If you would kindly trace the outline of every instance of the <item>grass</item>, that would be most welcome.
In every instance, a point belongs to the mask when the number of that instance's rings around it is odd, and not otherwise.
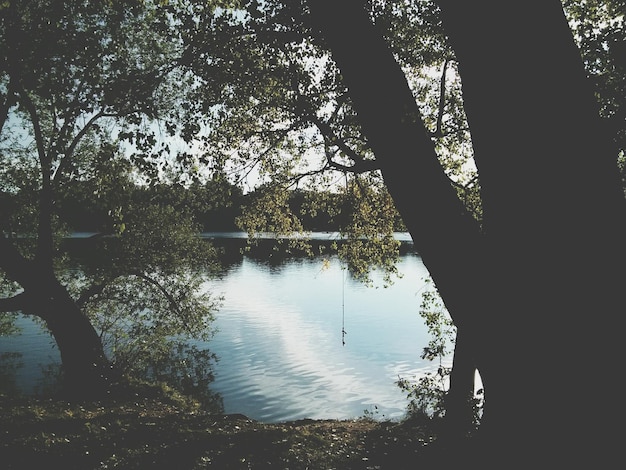
[[[204,412],[194,403],[174,394],[146,389],[134,393],[92,402],[69,402],[56,399],[10,398],[0,396],[0,467],[6,470],[48,468],[87,470],[94,469],[167,469],[179,470],[212,468],[221,469],[391,469],[418,468],[420,463],[427,464],[435,456],[430,452],[435,435],[431,420],[425,419],[399,422],[377,421],[367,417],[354,420],[305,420],[270,424],[257,422],[242,415],[217,415]]]

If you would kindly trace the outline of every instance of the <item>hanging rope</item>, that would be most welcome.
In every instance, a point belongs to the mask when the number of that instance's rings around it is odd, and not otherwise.
[[[344,347],[346,343],[345,341],[345,337],[347,333],[345,329],[345,270],[341,270],[343,271],[342,288],[342,340],[342,344]]]

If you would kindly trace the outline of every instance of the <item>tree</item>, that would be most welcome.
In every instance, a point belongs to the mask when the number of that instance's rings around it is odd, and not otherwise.
[[[617,154],[610,135],[603,129],[594,95],[559,1],[516,5],[514,11],[498,9],[495,2],[464,3],[440,1],[443,24],[458,61],[463,95],[480,181],[483,212],[482,230],[468,217],[445,178],[405,78],[390,49],[372,25],[360,1],[336,3],[319,0],[309,5],[344,77],[366,136],[381,166],[385,182],[455,322],[469,340],[473,359],[485,384],[485,406],[481,433],[486,444],[480,457],[491,464],[508,465],[513,457],[518,462],[575,463],[589,466],[615,459],[618,445],[613,431],[623,410],[613,372],[619,363],[619,337],[609,325],[616,321],[620,306],[620,288],[624,283],[624,197],[616,165]],[[607,379],[609,386],[581,385],[582,370]],[[588,403],[608,402],[615,415],[582,409]],[[589,349],[607,352],[600,362]],[[539,367],[548,357],[552,366]],[[587,252],[581,256],[572,256],[582,248]],[[417,203],[428,196],[428,206]],[[417,171],[407,173],[409,162]],[[350,35],[343,34],[349,21]]]
[[[348,204],[332,209],[337,228],[348,240],[340,246],[339,254],[351,270],[367,281],[371,267],[383,268],[388,274],[386,281],[392,282],[399,246],[391,234],[398,225],[395,208],[380,173],[380,167],[365,137],[340,73],[328,55],[326,46],[315,38],[304,5],[290,2],[245,2],[245,9],[203,22],[186,40],[190,69],[212,87],[198,96],[207,109],[206,96],[218,96],[220,100],[212,120],[207,159],[232,168],[240,167],[239,173],[246,175],[256,167],[264,185],[256,189],[239,222],[251,235],[265,231],[280,232],[304,231],[301,222],[285,203],[289,188],[317,191],[325,187],[327,194],[339,193]],[[481,214],[476,179],[468,167],[468,132],[461,106],[459,83],[453,72],[452,54],[439,27],[436,12],[431,8],[411,8],[397,2],[375,2],[377,27],[391,42],[422,106],[430,137],[436,139],[438,155],[447,173],[441,177],[452,184],[467,210],[469,223],[476,225]],[[464,417],[467,399],[474,391],[474,365],[470,359],[461,367],[462,354],[458,354],[450,397],[447,418],[452,418],[454,403],[458,402],[459,416]],[[304,208],[311,213],[328,210],[328,204],[314,199]],[[226,76],[222,93],[216,93],[212,76]],[[423,201],[432,196],[424,190]],[[304,244],[299,236],[295,243]]]
[[[587,463],[616,458],[617,441],[613,431],[623,411],[614,377],[619,364],[618,333],[614,327],[620,304],[620,287],[624,282],[624,197],[617,164],[624,126],[621,88],[623,84],[623,2],[566,2],[582,48],[578,49],[560,2],[528,2],[505,9],[497,2],[416,2],[311,0],[299,2],[245,2],[246,10],[206,25],[209,33],[189,40],[190,64],[200,76],[217,67],[234,78],[224,95],[215,129],[230,129],[228,144],[215,147],[214,159],[221,161],[234,142],[246,144],[236,156],[278,174],[277,182],[284,187],[328,170],[344,174],[347,180],[378,169],[458,329],[456,358],[467,362],[464,372],[479,368],[485,389],[481,458],[504,467],[509,460]],[[447,65],[459,73],[463,110],[456,107],[445,75],[440,90],[444,100],[415,102],[426,76],[414,74],[420,60],[424,66]],[[478,173],[462,191],[480,189],[480,204],[459,196],[458,180],[444,165],[469,142]],[[311,147],[319,149],[322,165],[298,173],[297,160]],[[231,39],[222,44],[244,47],[248,54],[213,47],[217,32]],[[608,402],[615,413],[598,413],[584,408],[590,402]],[[584,373],[609,379],[608,388],[581,381]],[[285,149],[297,158],[287,162],[279,158]],[[591,351],[607,351],[600,361]],[[285,228],[295,226],[287,217]]]
[[[68,392],[78,395],[103,391],[110,374],[110,363],[102,344],[103,324],[112,325],[112,318],[101,319],[103,303],[109,307],[134,288],[136,304],[126,303],[124,308],[137,307],[132,313],[143,312],[139,321],[161,324],[162,340],[185,327],[196,334],[210,317],[209,311],[214,305],[194,296],[200,264],[208,262],[207,244],[189,236],[193,228],[185,214],[175,220],[172,209],[163,208],[158,214],[169,219],[157,221],[168,241],[140,237],[136,231],[152,212],[135,211],[134,220],[130,212],[128,194],[138,174],[149,181],[159,177],[164,169],[163,156],[170,153],[169,143],[159,142],[152,123],[174,104],[172,91],[185,83],[185,78],[175,74],[181,45],[167,9],[158,2],[43,2],[6,2],[0,5],[0,132],[3,167],[2,189],[8,200],[21,201],[0,220],[4,234],[0,239],[0,267],[10,284],[9,295],[0,300],[0,312],[21,312],[42,319],[59,347]],[[61,231],[58,201],[78,195],[80,187],[87,188],[110,211],[112,232],[119,234],[126,257],[85,279],[84,273],[72,283],[57,266],[61,255],[56,236]],[[161,303],[152,305],[152,318],[145,318],[146,302],[160,297]],[[33,234],[32,247],[17,240],[14,234]],[[183,265],[191,263],[190,277],[180,276]],[[168,222],[179,226],[167,233]],[[131,149],[130,155],[123,155],[122,149]]]

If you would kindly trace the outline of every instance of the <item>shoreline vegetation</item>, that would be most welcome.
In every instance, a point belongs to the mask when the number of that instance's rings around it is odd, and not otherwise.
[[[277,423],[263,423],[252,420],[243,415],[217,415],[202,411],[196,403],[177,394],[155,386],[145,386],[122,395],[111,396],[102,401],[82,402],[48,398],[11,398],[0,395],[0,461],[3,469],[10,470],[40,468],[89,469],[174,469],[180,470],[209,468],[230,469],[393,469],[414,468],[418,463],[441,462],[441,449],[436,450],[436,421],[425,418],[408,418],[402,421],[379,421],[366,416],[350,420],[302,420]]]
[[[274,469],[393,469],[412,468],[415,464],[432,458],[437,426],[432,419],[379,420],[367,413],[356,419],[306,419],[276,423],[261,423],[240,414],[219,414],[203,410],[196,402],[160,385],[133,385],[117,391],[101,401],[69,401],[60,397],[0,395],[0,460],[3,470],[42,468],[85,469],[174,469],[179,470],[208,468],[231,469],[269,468]],[[200,234],[204,238],[229,238],[243,241],[248,236],[243,232],[213,232]],[[339,234],[335,232],[314,232],[312,238],[323,242],[336,240]],[[75,232],[69,239],[98,239],[102,234],[89,232]],[[408,247],[411,239],[403,240],[404,232],[397,234]]]

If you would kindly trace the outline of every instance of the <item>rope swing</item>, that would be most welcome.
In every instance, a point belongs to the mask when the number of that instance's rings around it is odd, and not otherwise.
[[[345,270],[342,269],[343,272],[342,277],[343,275],[342,284],[342,331],[341,329],[342,337],[342,344],[344,347],[346,343],[345,341],[345,337],[347,333],[345,329]]]

